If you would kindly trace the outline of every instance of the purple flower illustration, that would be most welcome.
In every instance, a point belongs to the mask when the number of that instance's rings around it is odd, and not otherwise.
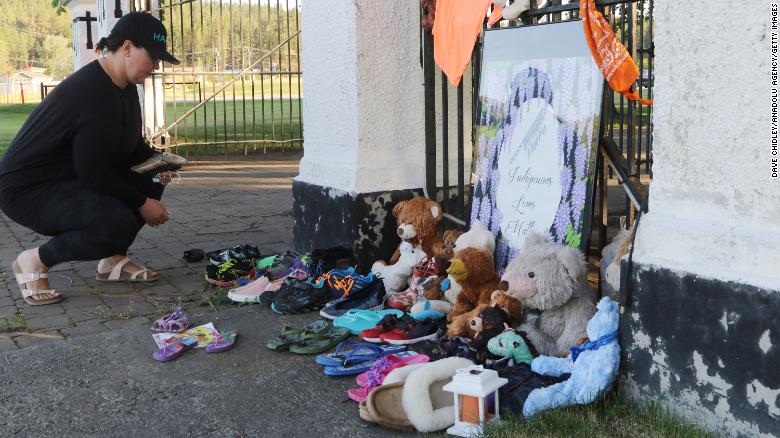
[[[562,192],[561,199],[566,199],[570,190],[572,181],[572,174],[571,170],[567,167],[562,167],[560,176]]]
[[[575,223],[575,231],[579,231],[579,223],[580,213],[585,204],[586,198],[586,185],[584,181],[578,179],[575,183],[572,189],[572,204],[573,216],[576,218]]]
[[[554,223],[553,225],[555,230],[556,236],[555,242],[563,242],[565,238],[565,234],[566,230],[570,223],[570,207],[568,201],[562,201],[560,204],[555,216]]]
[[[587,163],[589,152],[586,145],[580,143],[577,147],[575,151],[575,162],[576,176],[579,180],[586,176],[586,171]]]

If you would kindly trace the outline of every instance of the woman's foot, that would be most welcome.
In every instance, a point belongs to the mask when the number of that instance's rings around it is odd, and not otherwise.
[[[37,302],[44,304],[53,300],[59,300],[63,297],[59,293],[50,289],[47,274],[49,269],[41,260],[38,253],[38,247],[21,252],[15,261],[15,274],[22,279],[19,284],[21,290],[33,291],[36,293],[22,293],[26,301],[31,304]],[[43,274],[38,278],[33,280],[25,281],[27,278],[38,277],[36,274]]]
[[[100,261],[97,268],[97,279],[108,281],[131,281],[150,282],[158,279],[159,274],[145,267],[140,266],[128,258],[124,255],[115,255],[101,260]]]

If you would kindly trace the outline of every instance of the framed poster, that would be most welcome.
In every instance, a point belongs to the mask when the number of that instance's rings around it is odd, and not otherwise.
[[[597,141],[604,80],[589,51],[580,21],[485,31],[479,88],[479,109],[477,122],[477,144],[475,148],[471,221],[479,220],[496,235],[496,267],[500,272],[521,251],[526,236],[533,231],[545,232],[550,240],[585,249],[593,188]]]

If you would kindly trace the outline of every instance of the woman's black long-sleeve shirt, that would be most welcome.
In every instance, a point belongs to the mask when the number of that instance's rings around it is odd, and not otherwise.
[[[142,139],[140,105],[135,85],[130,84],[124,89],[117,87],[98,62],[98,60],[86,65],[60,83],[31,114],[9,146],[0,163],[0,195],[9,201],[38,185],[77,179],[94,190],[115,197],[131,208],[136,209],[144,203],[146,198],[131,182],[140,176],[128,170],[133,165],[141,162],[153,155],[153,149]]]

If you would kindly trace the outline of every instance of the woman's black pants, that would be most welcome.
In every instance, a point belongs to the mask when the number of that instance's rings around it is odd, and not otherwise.
[[[117,199],[87,187],[77,180],[69,180],[43,184],[9,196],[0,196],[0,209],[12,220],[40,234],[53,237],[39,247],[39,255],[42,262],[49,267],[69,261],[98,260],[115,255],[126,254],[128,249],[145,223],[138,211],[132,209]],[[130,183],[149,198],[160,200],[164,187],[151,181],[151,177],[138,176]]]

